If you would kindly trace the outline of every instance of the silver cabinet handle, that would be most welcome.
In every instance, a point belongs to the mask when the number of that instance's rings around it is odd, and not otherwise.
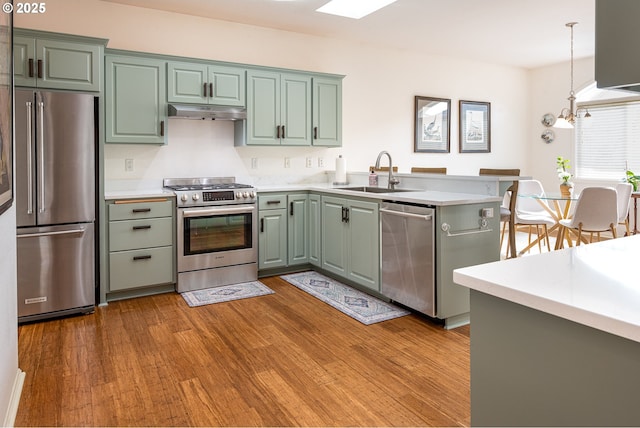
[[[443,223],[441,226],[441,231],[446,232],[448,237],[453,237],[457,236],[477,234],[489,232],[494,231],[491,229],[485,228],[471,229],[463,230],[452,232],[450,230],[450,225],[447,223]]]
[[[392,210],[382,208],[378,210],[380,211],[380,212],[398,216],[414,218],[423,220],[428,221],[432,220],[432,215],[428,214],[429,215],[423,215]]]
[[[85,231],[85,229],[72,229],[74,230],[55,231],[38,233],[34,233],[18,235],[17,236],[18,239],[25,238],[39,237],[43,237],[61,235],[83,234]]]
[[[40,130],[39,147],[39,151],[38,155],[40,167],[39,175],[40,181],[39,191],[40,197],[39,212],[42,213],[45,211],[45,184],[44,147],[44,105],[43,101],[38,103],[39,111]]]
[[[27,159],[27,214],[33,214],[33,165],[32,163],[33,151],[32,142],[33,144],[32,131],[32,109],[33,105],[32,102],[26,102],[27,112]]]

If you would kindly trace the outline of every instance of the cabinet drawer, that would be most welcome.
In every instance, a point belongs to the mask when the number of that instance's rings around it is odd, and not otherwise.
[[[171,217],[174,213],[173,205],[171,200],[167,200],[165,201],[153,201],[145,202],[125,203],[127,202],[110,204],[109,207],[109,220],[125,220],[149,218],[162,217]]]
[[[271,209],[286,208],[287,200],[286,195],[280,194],[268,194],[264,195],[259,195],[258,200],[259,210],[267,209]]]
[[[118,221],[113,221],[109,223],[109,251],[117,251],[141,248],[147,248],[165,246],[169,246],[173,244],[173,235],[172,218],[168,217],[160,218]]]
[[[149,249],[115,252],[110,253],[109,268],[110,278],[109,291],[115,291],[127,289],[174,282],[173,268],[174,264],[173,259],[173,247],[162,247]]]

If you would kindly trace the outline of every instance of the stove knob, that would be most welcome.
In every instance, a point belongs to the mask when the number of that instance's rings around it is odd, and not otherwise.
[[[243,194],[243,198],[249,198],[249,194],[248,192],[244,192]]]
[[[242,192],[237,192],[235,195],[236,198],[238,199],[242,198]]]
[[[193,202],[194,201],[198,201],[199,199],[199,194],[196,193],[192,195]]]
[[[185,194],[184,193],[181,197],[181,199],[184,203],[185,202],[188,200],[188,196]]]
[[[249,197],[253,199],[253,198],[257,197],[256,196],[255,192],[251,191],[249,194]]]

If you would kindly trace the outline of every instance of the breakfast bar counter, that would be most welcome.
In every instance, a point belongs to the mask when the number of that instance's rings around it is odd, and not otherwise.
[[[454,282],[471,289],[471,421],[473,426],[640,426],[640,415],[637,393],[640,382],[640,287],[636,266],[640,249],[640,235],[541,254],[459,269],[453,272]]]

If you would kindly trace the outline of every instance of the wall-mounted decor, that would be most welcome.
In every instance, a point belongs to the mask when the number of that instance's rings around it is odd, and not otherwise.
[[[449,153],[450,149],[450,122],[451,100],[449,99],[415,96],[415,133],[414,152]]]
[[[460,121],[459,134],[459,149],[460,153],[487,153],[491,151],[491,132],[490,109],[490,103],[484,102],[465,101],[461,100],[459,103],[459,117]]]
[[[541,121],[541,122],[544,126],[549,127],[554,125],[556,121],[556,117],[551,113],[547,113],[542,116]]]
[[[11,205],[13,201],[13,182],[12,159],[12,86],[13,79],[12,70],[13,51],[12,48],[12,15],[9,13],[1,13],[0,16],[0,214],[7,210]]]
[[[546,143],[551,143],[554,141],[555,137],[555,136],[554,132],[550,129],[547,129],[541,133],[541,139]]]

